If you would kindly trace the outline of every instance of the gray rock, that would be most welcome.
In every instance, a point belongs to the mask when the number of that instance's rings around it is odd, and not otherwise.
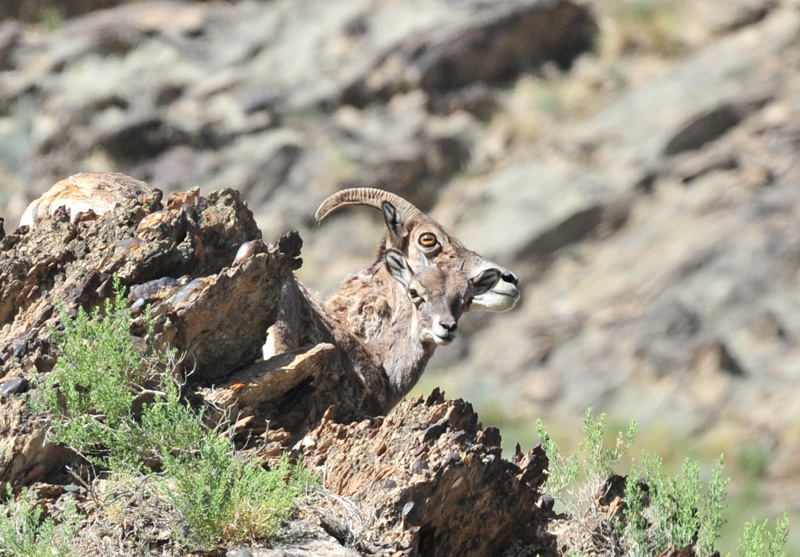
[[[467,167],[476,129],[472,123],[454,125],[428,121],[429,108],[440,95],[449,97],[447,112],[459,121],[459,87],[475,90],[475,80],[507,79],[553,58],[564,63],[588,47],[595,27],[585,7],[570,0],[449,3],[443,0],[412,5],[357,2],[307,2],[301,11],[290,1],[225,5],[166,2],[128,5],[72,19],[48,34],[27,28],[19,35],[16,68],[7,82],[19,84],[11,91],[0,91],[0,104],[14,111],[21,91],[36,89],[37,126],[23,130],[38,149],[34,181],[42,190],[76,168],[111,168],[155,181],[167,191],[186,190],[201,180],[207,189],[232,186],[253,192],[252,203],[264,204],[258,214],[279,232],[297,225],[296,200],[304,199],[303,209],[343,185],[380,186],[401,192],[427,208],[434,202],[436,184]],[[490,94],[472,95],[464,107],[486,119],[492,110]],[[370,108],[352,119],[358,126],[345,131],[339,113],[344,104]],[[175,168],[193,152],[203,153],[182,180]],[[315,140],[277,140],[293,133],[302,136],[311,131]],[[433,97],[414,91],[422,79]],[[252,145],[269,145],[251,161]],[[443,92],[444,79],[455,80]]]
[[[794,94],[800,79],[785,70],[787,61],[800,58],[800,17],[796,10],[774,10],[757,24],[713,42],[588,119],[556,132],[558,139],[481,177],[459,177],[442,190],[434,215],[472,248],[508,265],[522,278],[522,305],[509,316],[466,316],[461,330],[470,336],[463,363],[449,361],[442,382],[475,399],[487,391],[521,415],[579,415],[588,406],[637,419],[641,424],[666,423],[675,434],[729,434],[726,423],[768,423],[771,434],[781,438],[792,419],[761,411],[776,389],[788,392],[798,388],[793,358],[798,349],[794,336],[800,328],[792,286],[800,239],[794,217],[800,198],[792,184],[798,180],[794,123],[800,120],[800,108]],[[650,181],[649,193],[635,189],[644,176]],[[469,384],[465,378],[476,369],[482,370]]]
[[[96,147],[103,150],[119,164],[130,163],[157,156],[169,148],[188,141],[187,134],[178,126],[168,121],[162,116],[153,112],[130,115],[106,129],[98,130]]]
[[[779,4],[774,0],[732,0],[725,2],[700,2],[698,11],[702,20],[713,33],[726,33],[760,21]]]
[[[0,23],[0,71],[8,71],[14,69],[15,64],[14,59],[15,50],[18,45],[22,29],[19,23],[12,21],[4,21]]]
[[[29,384],[27,380],[23,377],[15,378],[4,382],[0,384],[0,397],[6,397],[20,393],[24,393],[28,390]]]
[[[679,129],[675,133],[667,142],[663,150],[663,155],[670,156],[686,151],[695,150],[712,141],[739,123],[743,116],[742,111],[738,107],[723,103],[707,112],[695,115]]]
[[[253,547],[241,547],[230,549],[226,552],[226,557],[315,557],[321,555],[335,557],[358,557],[359,553],[342,545],[315,522],[307,520],[295,519],[290,521],[281,528],[277,534],[276,539],[272,540],[267,548]]]
[[[724,131],[735,120],[751,114],[776,94],[781,81],[765,64],[765,60],[775,60],[800,37],[800,23],[796,12],[785,10],[771,14],[755,34],[741,33],[725,37],[701,50],[684,63],[644,86],[631,91],[613,105],[571,131],[574,137],[592,151],[593,159],[618,166],[617,175],[626,167],[658,164],[668,145],[692,122],[709,115],[729,113],[714,128]],[[718,136],[717,132],[705,134],[706,140]]]
[[[226,553],[226,557],[253,557],[253,553],[246,548],[240,547],[239,548],[229,549]]]
[[[143,173],[147,179],[166,191],[179,191],[182,185],[188,183],[205,183],[210,177],[219,171],[219,161],[217,155],[207,150],[198,150],[186,145],[178,145],[169,149],[157,156]]]
[[[387,76],[393,73],[387,66],[394,65],[404,67],[406,72],[393,75],[394,79],[387,79],[375,93],[384,96],[413,87],[419,87],[427,91],[453,90],[472,83],[502,80],[551,60],[566,66],[580,53],[588,49],[597,29],[595,22],[578,4],[563,2],[553,11],[553,6],[539,0],[495,2],[484,6],[477,2],[464,4],[473,8],[482,17],[464,22],[453,18],[453,23],[423,37],[417,37],[388,52],[372,72]]]

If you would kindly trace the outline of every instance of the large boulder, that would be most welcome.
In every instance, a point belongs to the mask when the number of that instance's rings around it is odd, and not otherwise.
[[[301,242],[296,234],[289,234],[276,244],[263,245],[251,212],[235,190],[224,190],[201,197],[196,190],[172,196],[162,204],[160,192],[118,173],[79,176],[74,186],[104,184],[108,187],[134,187],[135,195],[101,215],[88,211],[72,219],[67,207],[59,207],[51,215],[5,236],[0,242],[0,353],[2,360],[0,407],[2,434],[0,481],[23,485],[42,478],[59,466],[64,451],[43,443],[43,429],[34,426],[34,418],[20,397],[41,374],[51,371],[55,361],[50,338],[62,311],[74,317],[79,308],[90,312],[112,294],[114,275],[129,289],[133,312],[152,303],[158,344],[186,356],[184,364],[194,383],[213,383],[259,359],[268,326],[274,323],[283,282],[300,264],[298,257]]]

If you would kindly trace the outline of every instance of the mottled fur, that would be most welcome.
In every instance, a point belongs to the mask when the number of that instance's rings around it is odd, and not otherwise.
[[[265,358],[269,356],[266,349],[273,350],[275,355],[302,347],[326,343],[334,344],[333,367],[329,373],[314,379],[312,398],[314,402],[308,406],[324,410],[331,405],[341,405],[339,418],[351,418],[356,414],[378,415],[384,413],[390,405],[390,385],[388,376],[383,369],[380,359],[358,338],[326,313],[320,300],[303,286],[295,276],[291,276],[284,285],[278,321],[269,329],[268,344],[265,348]]]
[[[398,311],[398,304],[392,302],[385,293],[395,289],[395,280],[386,273],[381,272],[382,264],[378,271],[364,270],[345,278],[341,284],[340,290],[330,296],[325,303],[325,311],[364,342],[368,342],[375,339],[392,323],[401,318],[401,313],[408,313]]]

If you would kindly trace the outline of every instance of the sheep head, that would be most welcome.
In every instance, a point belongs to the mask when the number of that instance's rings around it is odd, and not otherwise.
[[[511,310],[520,298],[517,277],[509,270],[467,248],[441,225],[426,215],[411,203],[393,193],[372,188],[353,188],[340,191],[327,198],[319,207],[315,216],[320,221],[339,208],[350,205],[362,205],[382,210],[387,231],[384,250],[397,249],[411,261],[417,261],[423,257],[441,268],[460,268],[471,278],[478,278],[485,270],[496,269],[500,277],[491,289],[475,297],[467,311],[478,310],[501,312]]]
[[[384,255],[384,265],[391,276],[400,282],[415,308],[420,337],[422,343],[434,343],[438,345],[446,345],[453,341],[457,335],[457,325],[461,316],[470,306],[475,298],[492,289],[500,278],[500,271],[494,268],[487,269],[470,279],[462,269],[444,269],[432,264],[424,264],[415,271],[411,267],[405,255],[394,248],[389,248]]]

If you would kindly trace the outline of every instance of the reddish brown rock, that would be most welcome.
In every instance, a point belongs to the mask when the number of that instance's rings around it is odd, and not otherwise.
[[[516,458],[517,464],[502,459],[499,432],[494,428],[482,429],[472,406],[462,400],[447,400],[436,390],[428,398],[404,401],[388,417],[347,425],[337,424],[327,420],[303,439],[304,466],[324,470],[325,487],[343,499],[333,498],[319,513],[332,530],[347,531],[362,544],[361,550],[390,554],[393,549],[407,555],[500,555],[514,544],[531,548],[532,554],[555,555],[554,539],[544,532],[544,524],[554,516],[544,505],[539,489],[544,479],[542,472],[548,461],[539,448]]]

